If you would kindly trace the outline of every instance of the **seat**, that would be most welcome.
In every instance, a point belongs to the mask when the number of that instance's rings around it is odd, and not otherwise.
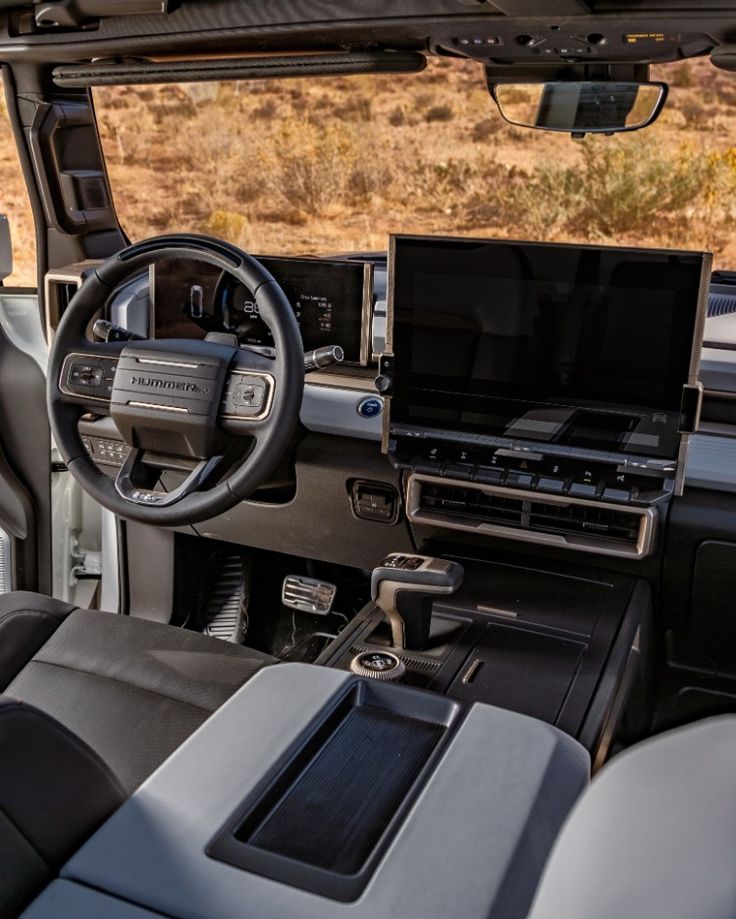
[[[573,809],[555,845],[542,878],[528,919],[622,919],[724,919],[736,915],[736,796],[733,789],[736,770],[736,716],[720,716],[670,732],[640,744],[616,758],[601,771]]]
[[[57,720],[92,749],[106,763],[126,793],[130,793],[212,713],[261,668],[277,660],[259,652],[168,625],[130,617],[75,608],[52,598],[25,592],[16,592],[0,596],[0,693],[28,703]]]
[[[159,623],[77,608],[41,595],[17,592],[0,596],[0,884],[0,919],[13,916],[53,877],[64,862],[136,787],[238,688],[263,667],[277,660],[258,652]]]

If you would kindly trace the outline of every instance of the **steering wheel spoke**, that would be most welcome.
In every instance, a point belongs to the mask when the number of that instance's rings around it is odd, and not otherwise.
[[[190,494],[200,489],[213,474],[222,460],[222,456],[216,456],[199,462],[180,485],[172,491],[154,488],[161,476],[161,469],[147,466],[144,460],[144,451],[132,447],[115,480],[115,487],[119,495],[131,503],[143,506],[167,507],[177,503]]]

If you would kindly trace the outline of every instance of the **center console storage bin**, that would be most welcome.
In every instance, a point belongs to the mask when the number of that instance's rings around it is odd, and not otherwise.
[[[361,893],[378,859],[395,834],[408,808],[420,789],[459,715],[460,706],[445,698],[359,680],[353,687],[269,775],[208,848],[208,854],[238,867],[339,900],[351,901]]]
[[[512,627],[492,624],[486,627],[476,645],[448,690],[449,695],[469,702],[480,701],[527,714],[553,724],[558,717],[573,682],[587,645],[581,642]]]

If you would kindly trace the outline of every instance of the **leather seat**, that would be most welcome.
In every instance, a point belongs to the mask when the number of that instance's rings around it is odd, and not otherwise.
[[[259,652],[157,622],[80,609],[44,596],[17,591],[0,597],[0,693],[33,705],[65,726],[100,755],[128,795],[237,689],[264,666],[277,660]]]
[[[17,915],[20,908],[53,877],[64,862],[118,805],[237,689],[264,666],[278,661],[259,652],[158,623],[77,608],[41,595],[17,592],[0,596],[0,884],[0,919]]]

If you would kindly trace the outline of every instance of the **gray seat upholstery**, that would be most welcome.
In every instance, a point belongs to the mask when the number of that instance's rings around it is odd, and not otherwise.
[[[238,688],[274,658],[246,648],[159,623],[95,611],[77,609],[50,598],[17,591],[0,597],[0,692],[30,704],[53,717],[91,747],[110,768],[126,792],[130,793]]]
[[[277,661],[258,652],[154,622],[76,608],[44,596],[19,591],[0,596],[0,740],[0,919],[13,916],[55,873],[62,864],[119,804],[238,688],[264,666]]]
[[[541,881],[529,919],[716,919],[732,919],[736,914],[736,716],[726,716],[709,719],[647,741],[613,760],[596,778],[574,808],[555,845]]]

